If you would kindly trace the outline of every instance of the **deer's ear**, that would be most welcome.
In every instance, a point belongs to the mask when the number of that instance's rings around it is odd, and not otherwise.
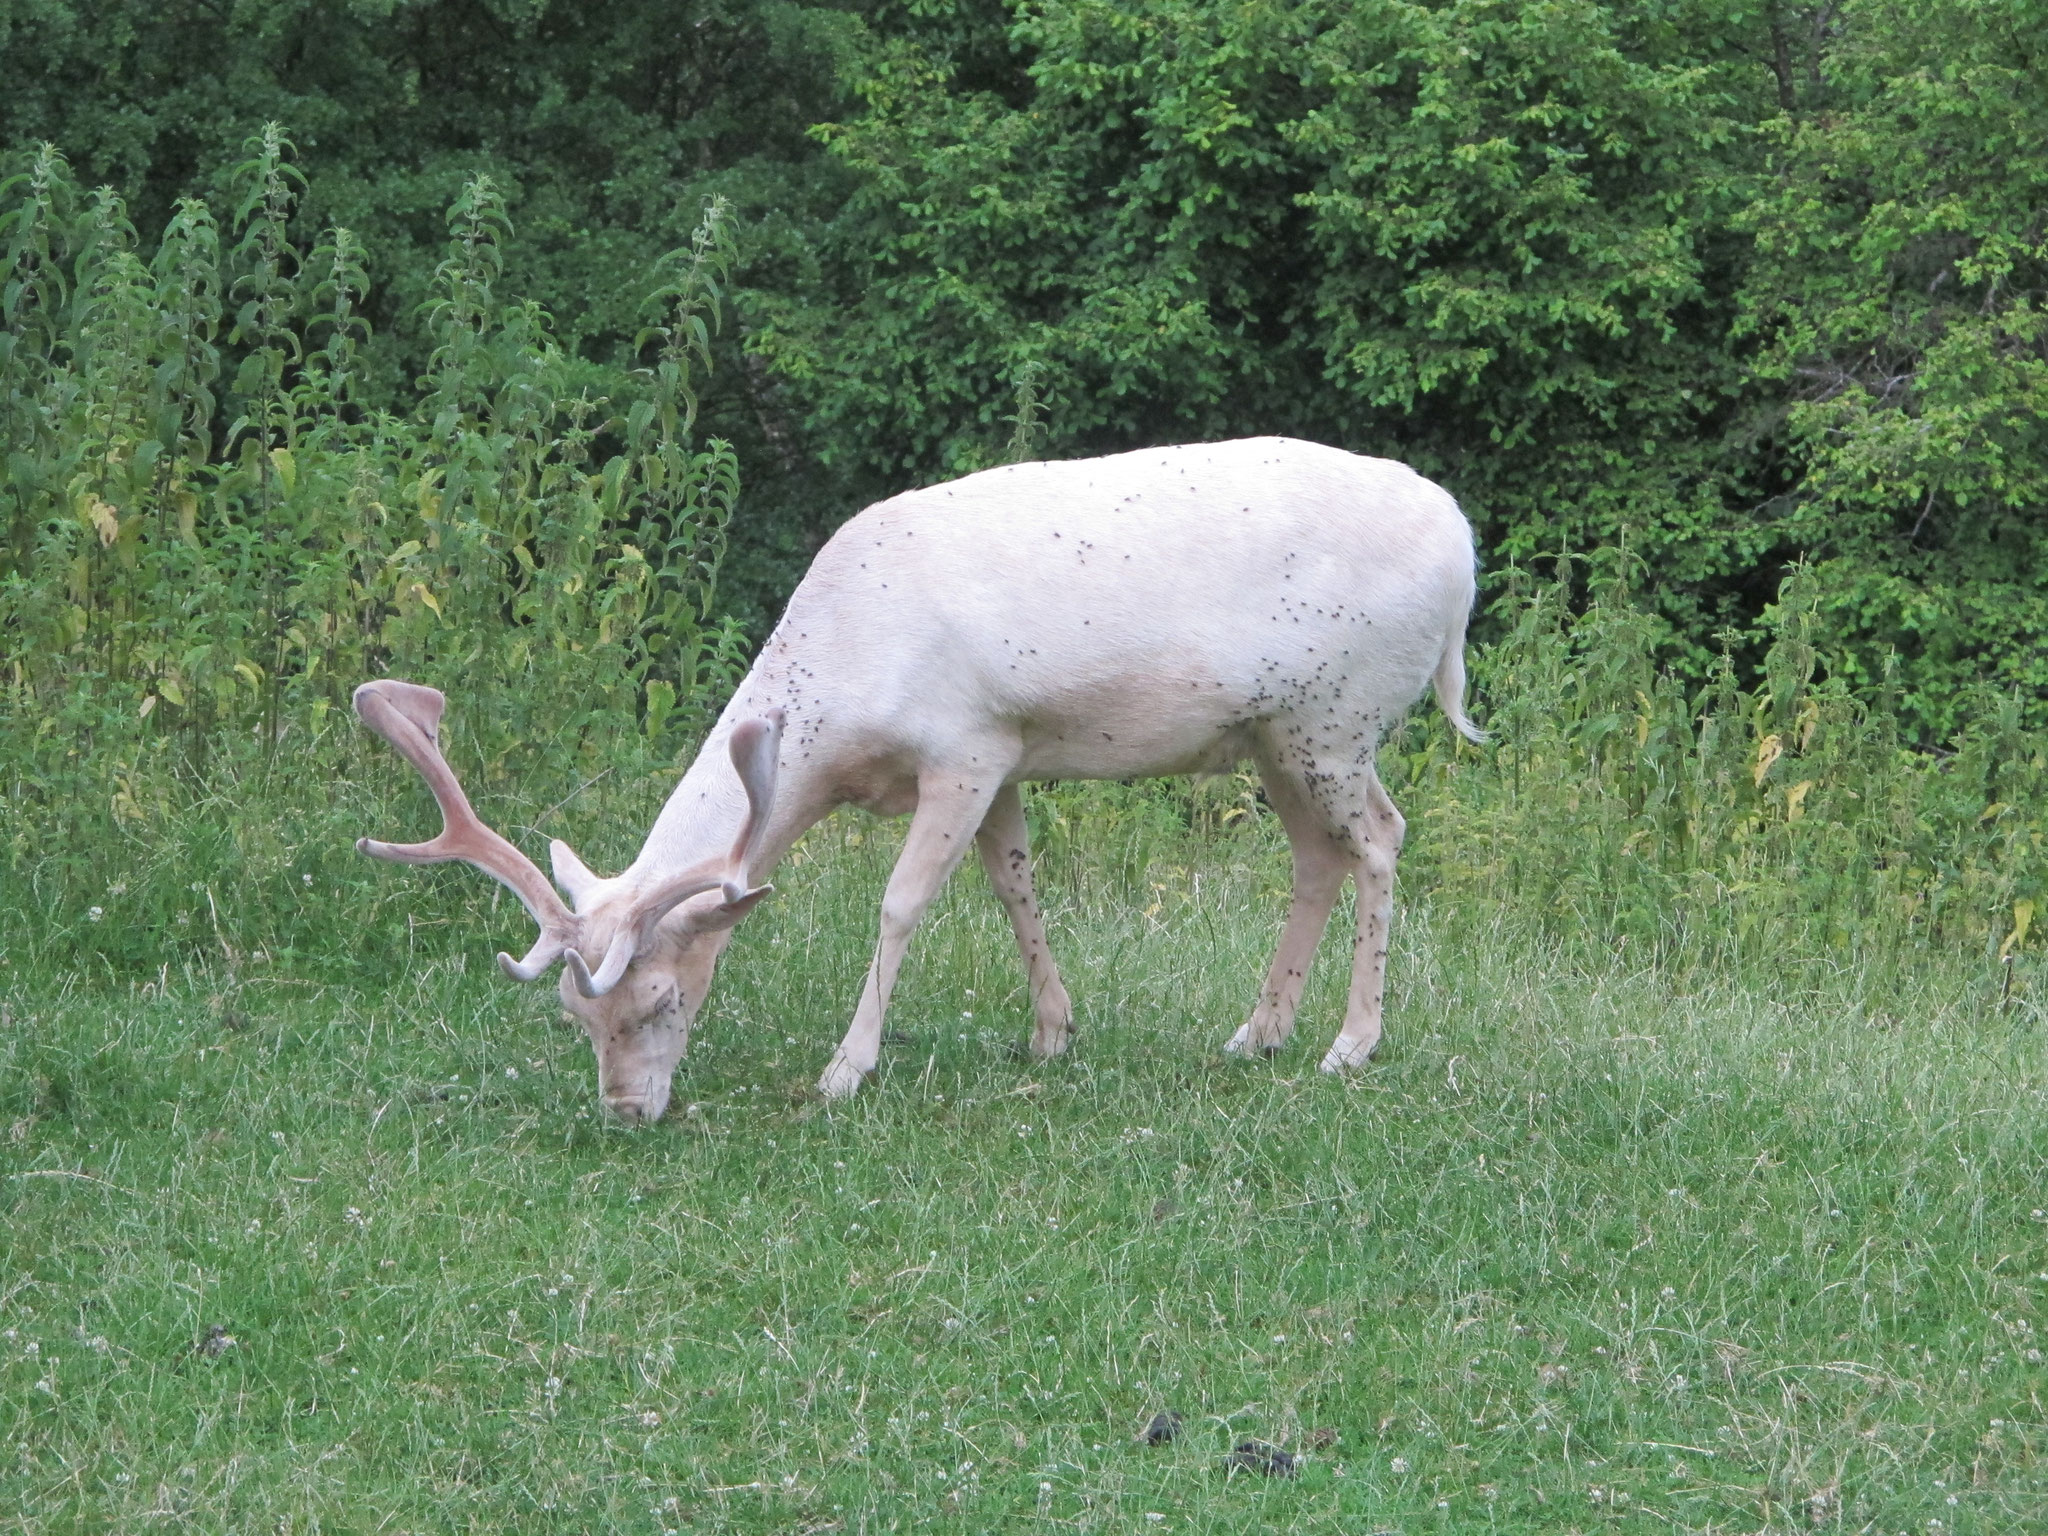
[[[579,906],[587,892],[600,883],[600,878],[586,866],[569,845],[558,839],[550,843],[551,863],[556,884]]]
[[[742,892],[728,884],[724,901],[691,909],[686,913],[687,931],[695,933],[720,931],[734,926],[775,890],[771,884]]]

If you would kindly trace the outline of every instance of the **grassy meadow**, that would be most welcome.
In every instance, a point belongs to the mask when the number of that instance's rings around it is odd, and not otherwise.
[[[1757,959],[1579,941],[1472,898],[1403,901],[1381,1058],[1349,1082],[1313,1071],[1342,1006],[1343,912],[1288,1051],[1248,1064],[1219,1051],[1249,1006],[1281,917],[1287,861],[1270,825],[1177,844],[1051,850],[1043,892],[1081,1028],[1073,1057],[1044,1067],[1018,1057],[1029,1019],[1009,933],[978,869],[957,878],[922,930],[899,991],[880,1079],[851,1104],[826,1106],[808,1092],[851,1008],[899,827],[842,816],[814,832],[733,944],[663,1124],[631,1133],[601,1121],[589,1048],[541,987],[506,983],[487,956],[525,931],[510,905],[462,940],[362,981],[195,964],[103,985],[21,962],[0,973],[0,1531],[1239,1531],[2018,1532],[2048,1528],[2048,1077],[2041,1006],[1981,955],[1877,945]],[[1226,1468],[1246,1438],[1298,1456],[1292,1478]],[[1137,1438],[1165,1411],[1185,1418],[1171,1444]],[[432,920],[443,885],[419,883],[419,919]]]

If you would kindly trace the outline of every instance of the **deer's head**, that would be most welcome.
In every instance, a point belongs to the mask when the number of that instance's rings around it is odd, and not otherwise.
[[[732,926],[773,889],[748,884],[774,792],[782,718],[780,710],[736,726],[730,735],[730,752],[748,801],[748,813],[728,853],[647,881],[599,877],[561,840],[550,845],[555,876],[573,908],[524,853],[477,818],[437,742],[445,696],[429,687],[385,679],[363,684],[353,697],[358,715],[422,774],[442,811],[444,830],[428,843],[400,845],[361,839],[359,852],[404,863],[467,862],[500,881],[519,898],[541,931],[523,959],[499,953],[500,968],[517,981],[535,981],[560,959],[562,1002],[588,1033],[598,1058],[600,1092],[607,1107],[629,1123],[657,1120],[667,1109],[674,1068],[687,1045],[690,1025],[709,987],[711,970]],[[586,956],[602,956],[593,970]]]

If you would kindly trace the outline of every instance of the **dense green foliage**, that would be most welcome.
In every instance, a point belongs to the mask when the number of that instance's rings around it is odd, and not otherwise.
[[[1852,956],[1933,948],[2013,956],[2048,888],[2048,741],[2024,728],[2018,704],[1988,687],[1962,702],[1954,752],[1933,758],[1902,746],[1895,683],[1859,700],[1839,676],[1816,676],[1817,585],[1810,571],[1797,571],[1767,615],[1768,646],[1757,688],[1742,688],[1727,657],[1694,689],[1655,665],[1655,623],[1629,589],[1640,573],[1625,552],[1594,563],[1586,611],[1571,614],[1566,583],[1510,597],[1516,627],[1482,658],[1499,746],[1483,758],[1435,723],[1414,723],[1383,752],[1385,778],[1426,827],[1406,871],[1414,888],[1482,906],[1510,895],[1564,935],[1603,934],[1665,956],[1726,946],[1761,962],[1784,954]]]
[[[2019,4],[1898,6],[1879,11],[1883,26],[1851,27],[1827,56],[1828,86],[1814,111],[1766,126],[1770,171],[1741,224],[1756,239],[1737,330],[1760,341],[1755,374],[1783,389],[1775,428],[1786,440],[1785,484],[1770,507],[1789,543],[1825,560],[1831,631],[1857,642],[1841,660],[1867,682],[1883,645],[1899,650],[1910,705],[1921,722],[1951,722],[1943,697],[1961,680],[1985,675],[2019,691],[2037,720],[2048,675],[2048,522],[2048,85],[2039,39],[2048,31],[2048,8]]]
[[[536,306],[501,298],[505,217],[492,182],[478,177],[458,197],[425,323],[436,344],[406,415],[358,404],[360,247],[344,228],[302,254],[286,225],[296,177],[275,129],[250,140],[226,252],[206,204],[188,199],[145,264],[113,194],[82,197],[47,150],[8,189],[6,545],[0,547],[0,731],[10,816],[0,853],[13,877],[0,917],[27,947],[153,970],[199,953],[303,966],[417,951],[416,902],[348,853],[356,835],[403,819],[407,777],[342,724],[348,691],[365,676],[393,672],[445,685],[457,700],[449,731],[488,812],[531,833],[596,783],[571,814],[601,823],[586,843],[599,858],[624,858],[676,759],[732,678],[742,642],[716,595],[737,473],[728,445],[687,446],[725,265],[722,206],[643,283],[642,366],[617,402],[581,390]],[[1497,601],[1501,638],[1472,659],[1500,744],[1477,754],[1421,720],[1388,746],[1388,777],[1424,827],[1407,886],[1477,899],[1508,890],[1559,925],[1666,948],[1674,936],[1758,947],[2021,946],[2044,883],[2044,745],[2020,702],[1986,683],[1949,701],[1952,752],[1916,751],[1896,671],[1859,692],[1852,667],[1822,668],[1819,640],[1838,590],[1802,566],[1764,617],[1759,678],[1746,687],[1727,654],[1699,684],[1666,666],[1641,556],[1621,548],[1534,579],[1511,569]],[[1062,791],[1039,816],[1048,832],[1071,801],[1095,830],[1132,818],[1227,831],[1215,785],[1134,792]],[[1013,440],[1039,429],[1031,384],[1010,413]],[[335,905],[355,914],[337,951]]]
[[[1870,3],[1825,7],[1379,0],[1238,5],[1081,2],[1021,8],[1008,30],[1016,66],[998,81],[912,33],[874,50],[859,112],[828,130],[826,143],[859,178],[828,238],[842,280],[818,301],[787,300],[759,343],[814,399],[822,449],[877,484],[981,463],[1005,381],[1026,360],[1044,368],[1058,452],[1274,429],[1412,461],[1461,495],[1494,561],[1633,539],[1683,666],[1701,676],[1721,625],[1753,625],[1790,558],[1816,561],[1830,636],[1867,681],[1896,648],[1905,703],[1919,729],[1945,734],[1958,681],[1992,675],[2042,700],[2041,501],[2048,474],[2048,341],[2040,310],[2048,283],[2048,88],[2032,43],[2048,16],[2028,6]]]
[[[306,228],[350,227],[368,254],[366,398],[396,409],[435,347],[428,319],[444,209],[473,174],[490,175],[521,228],[507,280],[550,312],[563,350],[599,395],[623,392],[641,273],[684,237],[706,192],[728,196],[744,234],[735,299],[746,366],[724,368],[705,400],[708,425],[737,444],[750,486],[726,589],[757,635],[818,538],[863,500],[996,457],[1018,375],[1033,368],[1050,407],[1041,448],[1055,455],[1277,429],[1408,459],[1445,480],[1475,514],[1493,564],[1632,538],[1670,662],[1703,679],[1729,625],[1741,666],[1761,662],[1760,618],[1789,562],[1814,562],[1830,663],[1873,685],[1895,650],[1908,732],[1933,745],[1953,732],[1958,686],[1991,677],[2043,712],[2044,291],[2048,291],[2048,92],[2036,41],[2048,22],[2037,0],[1657,1],[1344,0],[800,4],[403,0],[344,7],[278,0],[215,5],[24,0],[3,13],[9,90],[0,94],[0,147],[53,139],[91,180],[113,181],[153,233],[189,192],[224,187],[243,138],[276,117],[301,144]]]
[[[2021,943],[2041,881],[2034,507],[2040,472],[2042,161],[2030,57],[2004,11],[1875,3],[1834,11],[1447,4],[721,12],[657,65],[631,6],[596,19],[535,5],[484,28],[432,6],[399,8],[412,29],[318,7],[252,6],[248,38],[205,58],[146,19],[48,6],[16,17],[10,53],[54,79],[107,50],[127,63],[91,89],[14,96],[11,133],[52,125],[129,183],[164,231],[146,261],[116,191],[82,192],[56,148],[25,151],[1,192],[6,445],[0,624],[15,915],[27,940],[149,966],[217,944],[238,955],[319,953],[322,910],[346,897],[354,955],[419,944],[411,912],[343,852],[409,789],[332,722],[352,683],[379,671],[456,684],[458,749],[480,794],[529,835],[572,802],[616,857],[741,655],[729,592],[759,625],[779,567],[817,528],[777,501],[821,462],[846,501],[1027,451],[1075,452],[1172,437],[1283,429],[1409,457],[1457,488],[1484,529],[1495,599],[1474,673],[1499,725],[1499,749],[1461,757],[1433,733],[1396,742],[1389,772],[1429,828],[1410,887],[1519,892],[1567,920],[1644,941],[1695,921],[1787,942]],[[464,172],[427,263],[406,165],[421,144]],[[226,154],[191,140],[200,100],[212,135],[257,101],[325,125],[296,148],[273,125]],[[692,431],[737,421],[770,490],[738,518],[736,452]],[[718,370],[698,421],[720,296],[737,301],[745,365]],[[722,200],[689,244],[658,258],[718,186],[753,214],[733,254]],[[1200,820],[1203,789],[1138,796],[1117,813]],[[178,186],[210,179],[226,191],[229,229]],[[365,213],[373,233],[319,220],[339,206]],[[174,91],[151,42],[186,60]],[[761,524],[722,567],[729,527]],[[773,61],[780,86],[732,84]]]
[[[595,5],[473,0],[162,0],[0,0],[0,153],[53,141],[89,187],[105,181],[120,191],[149,243],[187,195],[224,205],[245,140],[276,120],[290,133],[305,180],[291,218],[302,248],[336,224],[356,234],[372,282],[358,303],[369,328],[356,357],[362,400],[402,413],[437,344],[428,320],[446,240],[444,213],[474,176],[487,176],[502,196],[519,236],[504,246],[504,288],[544,309],[573,384],[616,399],[630,392],[647,277],[663,253],[687,243],[706,198],[723,196],[746,235],[747,282],[783,282],[814,264],[805,230],[833,203],[838,175],[804,135],[841,100],[838,73],[853,36],[851,19],[832,9],[745,0],[678,7],[667,0]],[[809,556],[823,514],[845,515],[843,502],[814,510],[815,481],[797,450],[794,410],[760,369],[723,368],[704,398],[708,434],[732,441],[746,465],[755,515],[739,520],[728,594],[758,637]]]

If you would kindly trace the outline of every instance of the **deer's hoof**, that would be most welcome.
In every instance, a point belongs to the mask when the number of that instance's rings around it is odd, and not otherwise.
[[[1362,1067],[1368,1062],[1377,1046],[1378,1041],[1347,1041],[1341,1038],[1331,1046],[1320,1064],[1320,1070],[1326,1073],[1339,1074]]]
[[[1269,1058],[1277,1052],[1284,1041],[1272,1038],[1254,1019],[1240,1028],[1225,1045],[1226,1054],[1242,1058]]]
[[[817,1087],[821,1096],[829,1100],[842,1100],[854,1096],[869,1075],[855,1067],[844,1055],[837,1055],[819,1080]]]
[[[1056,1028],[1035,1027],[1030,1043],[1031,1056],[1041,1061],[1054,1059],[1065,1054],[1071,1045],[1073,1033],[1070,1023],[1063,1023]]]

